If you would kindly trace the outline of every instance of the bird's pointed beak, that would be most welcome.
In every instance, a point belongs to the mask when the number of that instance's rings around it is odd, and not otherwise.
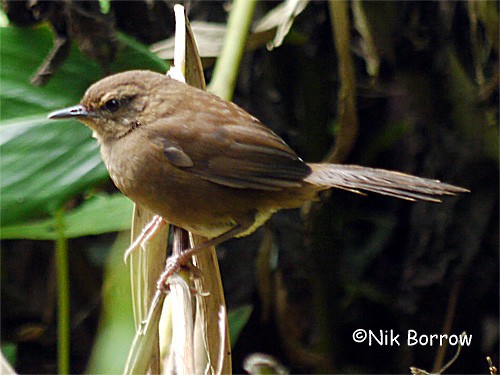
[[[49,119],[61,119],[70,118],[87,117],[91,116],[91,112],[87,110],[81,105],[76,105],[74,106],[55,111],[50,113],[48,116]]]

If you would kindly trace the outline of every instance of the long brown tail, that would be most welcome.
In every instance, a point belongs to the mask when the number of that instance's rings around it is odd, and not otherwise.
[[[463,188],[440,182],[439,180],[435,180],[418,177],[398,172],[352,165],[328,164],[308,164],[312,169],[312,173],[304,179],[305,181],[316,186],[321,190],[331,188],[338,188],[351,191],[357,193],[363,194],[360,190],[368,191],[413,201],[418,200],[423,200],[436,202],[440,202],[439,196],[448,195],[454,195],[457,193],[468,192],[468,190]]]

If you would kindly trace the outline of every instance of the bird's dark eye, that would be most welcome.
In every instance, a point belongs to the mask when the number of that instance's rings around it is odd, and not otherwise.
[[[109,99],[104,105],[105,109],[111,112],[115,112],[119,109],[120,105],[120,103],[118,100],[114,99]]]

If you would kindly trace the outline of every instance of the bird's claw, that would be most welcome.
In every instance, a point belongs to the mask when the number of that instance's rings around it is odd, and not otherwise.
[[[164,292],[168,291],[168,279],[176,272],[180,271],[182,267],[186,267],[194,278],[198,278],[201,277],[201,270],[192,263],[191,255],[188,249],[188,254],[185,250],[179,254],[173,255],[167,258],[166,265],[164,270],[160,276],[157,282],[157,286],[158,290]]]
[[[124,256],[124,262],[126,263],[132,252],[133,252],[139,247],[145,244],[158,233],[159,229],[163,227],[167,223],[160,215],[155,215],[151,221],[143,228],[140,234],[134,241],[126,250]]]

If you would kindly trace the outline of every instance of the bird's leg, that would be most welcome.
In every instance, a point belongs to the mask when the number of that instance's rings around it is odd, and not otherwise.
[[[129,247],[125,252],[124,257],[125,264],[126,263],[131,253],[137,249],[138,247],[143,245],[158,233],[160,228],[167,224],[165,220],[159,215],[155,215],[151,221],[144,227],[140,234]]]
[[[167,289],[168,279],[172,274],[180,270],[182,266],[188,265],[192,256],[210,247],[216,246],[242,233],[247,230],[249,226],[239,224],[220,235],[205,242],[198,244],[191,248],[183,250],[176,254],[171,256],[167,259],[165,269],[161,275],[157,283],[158,289],[164,291]]]
[[[182,228],[175,226],[172,227],[173,233],[172,256],[175,257],[181,254],[185,249],[189,249],[190,243],[189,236],[189,232]],[[180,266],[188,268],[191,273],[195,278],[200,277],[200,271],[192,262],[192,258],[189,258],[185,263]],[[167,259],[165,267],[169,266],[169,258]]]

